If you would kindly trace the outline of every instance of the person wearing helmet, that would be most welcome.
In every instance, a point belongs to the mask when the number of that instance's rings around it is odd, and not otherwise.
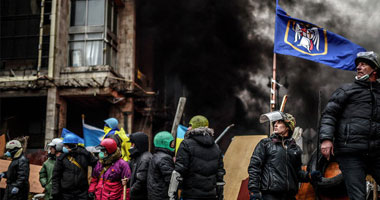
[[[165,131],[157,133],[154,139],[155,152],[150,162],[149,167],[147,180],[148,198],[150,200],[169,200],[168,191],[172,172],[174,169],[174,163],[173,159],[174,155],[174,139],[170,132]]]
[[[7,183],[3,200],[23,200],[28,199],[29,187],[29,161],[23,154],[23,149],[21,143],[17,140],[10,140],[6,145],[6,151],[5,156],[11,158],[12,160],[8,167],[8,171],[0,173],[0,178],[7,178],[6,183]]]
[[[54,167],[56,160],[57,157],[62,153],[63,143],[62,139],[58,138],[54,138],[51,142],[47,144],[48,150],[48,158],[43,164],[39,173],[40,178],[39,179],[41,185],[45,190],[45,195],[43,199],[48,200],[52,199],[51,193],[52,185],[52,176]]]
[[[249,178],[248,187],[250,195],[250,200],[293,200],[298,191],[299,181],[304,182],[309,182],[309,174],[301,170],[302,163],[301,158],[302,150],[296,143],[292,136],[296,123],[295,119],[291,114],[279,112],[283,118],[274,122],[274,130],[272,135],[268,138],[262,139],[256,146],[249,164],[248,169]],[[313,173],[313,177],[317,177],[314,174],[321,174],[316,171]]]
[[[116,142],[110,138],[106,138],[101,141],[99,146],[96,148],[100,150],[99,156],[99,160],[92,173],[90,185],[88,192],[89,192],[89,199],[103,200],[112,199],[123,199],[123,186],[126,185],[126,180],[130,178],[131,172],[130,168],[127,162],[122,159],[120,150],[117,146]],[[126,199],[129,199],[129,194],[126,194]]]
[[[175,169],[172,174],[168,193],[171,200],[175,198],[178,185],[178,180],[182,179],[182,189],[181,198],[185,200],[188,199],[222,199],[222,188],[224,184],[223,177],[225,173],[222,155],[221,151],[214,141],[213,137],[214,133],[213,129],[209,128],[208,129],[209,123],[206,117],[199,115],[192,117],[189,123],[190,127],[186,133],[184,138],[179,147],[176,158]]]
[[[132,173],[131,177],[129,181],[130,189],[130,200],[148,200],[147,193],[147,176],[149,165],[152,155],[149,151],[149,144],[148,137],[145,133],[141,132],[135,132],[137,133],[132,133],[130,137],[131,147],[129,150],[131,159],[130,161],[130,165]]]
[[[347,189],[348,195],[350,199],[365,199],[366,191],[366,175],[370,173],[376,182],[380,182],[380,84],[377,80],[379,77],[379,57],[374,51],[358,53],[355,60],[356,68],[356,75],[354,83],[345,84],[337,89],[332,95],[326,106],[322,116],[319,134],[321,145],[321,154],[328,159],[333,155],[338,163],[343,175]]]
[[[115,118],[109,118],[103,121],[105,122],[104,128],[104,132],[105,132],[104,138],[110,138],[114,139],[117,143],[119,149],[122,142],[122,141],[118,134],[116,134],[118,130],[119,132],[118,124],[118,120]]]
[[[58,199],[67,200],[77,199],[78,200],[87,200],[88,196],[88,178],[87,180],[89,166],[94,167],[97,162],[97,158],[95,157],[89,152],[84,148],[78,145],[79,141],[78,135],[70,134],[66,134],[63,140],[63,146],[62,150],[63,154],[60,155],[56,160],[53,171],[52,184],[52,195],[54,200]]]

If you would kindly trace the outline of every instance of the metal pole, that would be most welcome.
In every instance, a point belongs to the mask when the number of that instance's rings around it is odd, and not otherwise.
[[[270,102],[271,106],[271,110],[270,110],[271,112],[275,110],[276,102],[276,53],[274,53],[273,58],[273,65],[272,74],[273,72],[272,77],[272,83],[271,96],[271,100]]]
[[[55,51],[56,27],[57,8],[57,0],[52,0],[51,14],[50,17],[51,21],[50,28],[49,52],[48,65],[48,77],[50,78],[54,78],[54,69],[55,55]]]
[[[40,75],[40,70],[42,61],[42,50],[43,36],[43,32],[44,14],[44,10],[45,0],[42,0],[41,3],[41,9],[40,20],[40,24],[39,29],[40,27],[39,37],[38,54],[37,74],[37,77],[41,76]]]
[[[227,132],[230,128],[234,126],[234,124],[232,124],[227,127],[226,128],[218,137],[215,141],[215,143],[219,143],[218,142]]]

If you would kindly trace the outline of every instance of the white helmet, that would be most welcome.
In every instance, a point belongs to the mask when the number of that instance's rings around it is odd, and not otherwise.
[[[46,145],[49,147],[53,147],[58,151],[62,151],[63,145],[63,140],[59,138],[54,138],[51,142]]]
[[[6,149],[8,150],[12,150],[16,148],[22,148],[20,141],[16,140],[13,140],[9,141],[6,145]]]

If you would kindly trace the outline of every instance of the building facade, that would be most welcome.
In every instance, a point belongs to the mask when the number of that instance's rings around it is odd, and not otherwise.
[[[20,136],[29,136],[28,149],[41,149],[48,141],[60,135],[62,128],[66,128],[82,137],[82,115],[86,123],[102,128],[104,124],[103,120],[109,117],[116,117],[119,121],[119,126],[123,128],[129,133],[136,131],[143,131],[151,135],[152,103],[155,93],[151,91],[150,78],[143,74],[136,66],[136,21],[135,0],[2,0],[0,4],[1,22],[0,83],[0,134],[6,134],[7,140]]]

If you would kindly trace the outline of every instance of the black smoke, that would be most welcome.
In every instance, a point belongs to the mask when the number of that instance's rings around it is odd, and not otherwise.
[[[271,76],[273,48],[275,1],[223,0],[162,0],[158,1],[148,0],[138,0],[137,5],[137,40],[146,45],[151,45],[155,90],[160,92],[156,100],[156,110],[165,112],[164,106],[169,113],[156,113],[153,130],[168,129],[173,118],[179,96],[185,95],[187,99],[184,121],[187,122],[194,114],[201,114],[207,116],[218,135],[228,124],[235,123],[237,127],[232,130],[230,134],[264,134],[267,130],[267,126],[258,124],[258,119],[261,114],[269,111],[269,91],[267,77]],[[277,54],[278,80],[283,84],[286,76],[289,84],[289,88],[280,90],[280,95],[288,94],[289,98],[286,111],[295,115],[298,125],[304,128],[316,128],[318,108],[318,94],[321,89],[323,107],[331,93],[343,80],[351,81],[352,74],[301,59]],[[348,28],[352,24],[349,18],[340,16],[332,6],[325,1],[290,1],[280,1],[282,7],[291,15],[314,23],[329,29],[346,37]],[[223,144],[228,144],[229,136]],[[140,52],[141,55],[148,52]]]

